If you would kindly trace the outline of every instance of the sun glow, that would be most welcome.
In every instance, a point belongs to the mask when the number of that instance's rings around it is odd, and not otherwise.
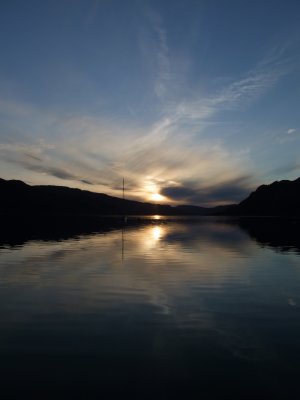
[[[151,200],[156,202],[163,201],[164,201],[165,197],[164,199],[164,196],[163,196],[158,193],[154,193],[152,194],[151,195]]]
[[[146,177],[144,184],[144,192],[147,197],[149,201],[157,203],[164,202],[168,201],[168,198],[160,194],[160,186],[164,181],[154,178],[150,177]]]
[[[152,234],[153,239],[156,241],[160,239],[163,233],[163,231],[161,227],[160,226],[156,226],[154,227],[153,227],[151,232]]]

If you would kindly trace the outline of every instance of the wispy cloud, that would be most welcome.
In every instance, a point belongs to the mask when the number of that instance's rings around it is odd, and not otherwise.
[[[163,26],[162,18],[157,14],[153,12],[149,14],[157,39],[158,43],[157,60],[157,64],[158,72],[154,87],[155,92],[158,98],[164,98],[167,90],[167,86],[171,78],[171,73],[169,55],[169,49],[167,41],[167,35],[165,30]]]
[[[219,123],[218,116],[220,112],[238,110],[249,105],[277,83],[279,79],[290,71],[290,64],[285,61],[285,50],[273,51],[255,66],[233,81],[222,85],[205,95],[195,89],[190,91],[189,97],[181,96],[179,90],[173,91],[171,86],[178,85],[178,77],[172,72],[177,69],[172,63],[171,50],[168,44],[168,34],[161,17],[154,13],[150,14],[150,20],[156,44],[150,48],[155,59],[152,87],[159,101],[160,110],[150,123],[133,123],[127,120],[109,119],[77,113],[71,114],[46,111],[30,105],[15,101],[0,100],[0,112],[6,115],[5,125],[0,134],[0,153],[2,162],[14,164],[31,172],[31,180],[40,181],[39,175],[55,178],[51,183],[59,183],[61,179],[67,184],[84,188],[93,185],[93,190],[102,191],[115,195],[120,194],[120,183],[125,176],[129,197],[145,200],[152,190],[161,191],[170,201],[179,202],[186,201],[206,205],[218,202],[233,202],[241,200],[253,184],[253,166],[250,159],[251,155],[236,147],[229,147],[224,140],[217,137],[204,137],[203,130],[210,124]],[[285,132],[285,136],[293,137],[296,129],[291,127]],[[14,132],[14,142],[9,138]]]
[[[167,102],[172,101],[172,97],[177,90],[185,81],[183,73],[189,63],[187,59],[178,55],[174,48],[169,43],[169,37],[167,28],[165,26],[163,17],[154,10],[147,7],[145,10],[145,26],[141,27],[140,43],[143,56],[144,56],[146,65],[150,72],[150,85],[156,98],[160,106]]]
[[[268,174],[274,174],[278,177],[286,177],[286,175],[292,173],[296,172],[299,173],[300,171],[300,161],[296,162],[284,163],[268,172],[270,173]]]
[[[60,162],[60,166],[54,166],[54,160],[47,154],[47,150],[52,149],[52,146],[48,146],[19,144],[0,144],[0,153],[2,160],[22,167],[27,170],[39,173],[61,179],[61,180],[76,181],[80,183],[91,184],[88,179],[85,178],[70,172],[70,166],[64,166],[62,162]]]
[[[162,111],[176,120],[181,119],[203,121],[211,118],[221,111],[226,111],[235,110],[246,107],[266,92],[277,83],[279,79],[293,70],[298,61],[297,57],[290,57],[289,50],[295,45],[294,41],[278,44],[272,48],[259,62],[239,77],[235,79],[223,86],[221,86],[212,93],[207,95],[199,94],[196,89],[190,88],[188,98],[184,95],[180,96],[180,88],[178,91],[178,83],[187,81],[179,75],[177,67],[178,59],[172,54],[172,50],[168,44],[168,33],[163,19],[159,14],[152,10],[147,9],[147,15],[152,29],[154,33],[155,40],[152,40],[152,46],[149,46],[149,41],[145,41],[143,48],[148,55],[147,60],[157,60],[151,64],[154,69],[153,87],[156,94],[162,103]],[[185,87],[181,87],[181,92],[186,93]],[[194,87],[198,87],[196,81]],[[212,79],[217,80],[216,76]]]
[[[171,182],[175,182],[180,185],[191,185],[201,187],[207,186],[209,182],[219,183],[230,178],[237,176],[237,172],[243,170],[239,164],[245,164],[244,156],[237,154],[233,157],[231,153],[225,149],[223,145],[215,141],[205,142],[199,147],[194,147],[189,136],[180,132],[180,125],[175,117],[165,118],[148,127],[127,127],[115,121],[109,123],[97,118],[59,116],[51,130],[56,130],[56,137],[51,138],[47,135],[48,141],[39,139],[11,143],[7,140],[0,143],[0,152],[2,161],[8,162],[22,167],[29,171],[46,176],[52,176],[74,186],[84,187],[84,184],[94,185],[94,190],[107,192],[116,195],[120,194],[119,190],[122,177],[126,178],[128,193],[133,198],[145,199],[151,192],[151,182],[159,191]],[[43,127],[43,116],[41,112],[37,124]],[[45,115],[44,129],[50,129],[47,123],[49,116]],[[175,195],[170,201],[181,201]]]
[[[299,140],[299,136],[297,133],[297,129],[295,128],[289,128],[283,133],[278,135],[276,139],[276,141],[280,144],[284,144],[292,142]]]
[[[163,187],[162,194],[168,197],[190,204],[201,204],[204,206],[210,205],[225,204],[232,202],[238,202],[247,196],[251,187],[250,183],[252,178],[251,176],[239,176],[237,178],[223,181],[212,185],[208,182],[201,186],[195,182],[187,182],[188,186],[184,186],[179,184],[170,184]]]
[[[251,70],[240,79],[233,82],[232,83],[221,88],[213,95],[206,97],[194,95],[194,99],[189,101],[179,101],[175,108],[175,112],[178,117],[196,120],[205,120],[211,118],[219,112],[233,110],[245,107],[246,106],[263,94],[274,85],[276,84],[281,77],[289,72],[290,68],[281,66],[279,67],[270,63],[265,62],[262,64],[260,63],[257,67]]]

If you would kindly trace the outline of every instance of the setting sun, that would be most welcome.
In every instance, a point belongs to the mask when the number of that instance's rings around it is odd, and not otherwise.
[[[163,201],[164,201],[165,197],[164,199],[164,196],[163,196],[158,193],[153,193],[151,196],[151,200],[156,202]]]

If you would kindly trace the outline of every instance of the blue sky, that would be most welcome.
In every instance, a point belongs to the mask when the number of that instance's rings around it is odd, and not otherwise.
[[[300,176],[300,114],[298,110],[300,97],[300,3],[296,1],[195,0],[177,1],[90,0],[12,1],[0,5],[0,44],[1,52],[0,75],[0,175],[6,179],[21,179],[31,184],[52,184],[69,186],[121,196],[122,177],[126,177],[127,197],[140,200],[207,205],[225,204],[239,201],[260,184],[282,179],[294,179]]]

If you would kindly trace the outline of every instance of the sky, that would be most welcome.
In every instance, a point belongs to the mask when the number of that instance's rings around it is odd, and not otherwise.
[[[240,202],[259,185],[282,179],[295,179],[300,176],[300,2],[296,0],[159,0],[11,0],[0,4],[0,178],[19,179],[33,185],[42,184],[68,186],[122,197],[122,182],[125,178],[126,198],[170,204],[189,204],[212,206]]]

